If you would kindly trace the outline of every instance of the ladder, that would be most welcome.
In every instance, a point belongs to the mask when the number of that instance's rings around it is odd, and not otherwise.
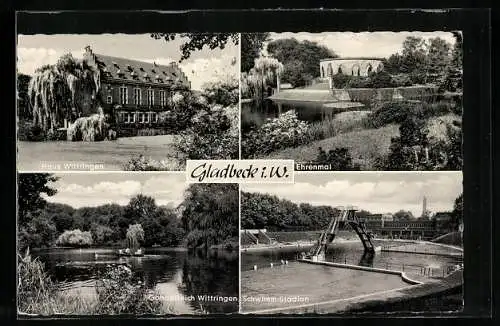
[[[371,241],[371,237],[366,230],[363,223],[358,218],[355,214],[356,210],[352,208],[343,208],[338,215],[332,217],[327,228],[321,234],[317,242],[310,250],[307,256],[311,257],[323,255],[325,254],[328,246],[334,239],[339,226],[347,223],[356,233],[360,239],[366,252],[371,253],[375,253],[375,247]]]

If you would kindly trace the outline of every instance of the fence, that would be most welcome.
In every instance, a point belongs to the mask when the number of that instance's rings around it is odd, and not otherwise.
[[[367,261],[364,257],[357,260],[345,257],[340,258],[328,259],[326,260],[338,264],[360,266],[372,268],[399,271],[404,272],[408,274],[417,275],[421,277],[438,278],[444,278],[461,267],[456,265],[446,265],[438,267],[433,267],[418,265],[395,262],[375,262]],[[266,263],[260,263],[245,267],[243,270],[251,271],[252,270],[256,271],[267,268],[290,268],[289,264],[300,258],[298,253],[294,259],[290,260],[269,261]]]

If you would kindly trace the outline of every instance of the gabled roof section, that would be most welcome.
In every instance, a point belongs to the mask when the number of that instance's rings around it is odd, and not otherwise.
[[[103,74],[103,78],[111,78],[159,84],[168,84],[167,80],[170,78],[173,82],[177,80],[190,88],[190,82],[175,61],[168,65],[158,65],[158,64],[124,58],[105,55],[94,53],[91,48],[87,46],[84,53],[84,60],[86,60],[92,65],[96,64]]]

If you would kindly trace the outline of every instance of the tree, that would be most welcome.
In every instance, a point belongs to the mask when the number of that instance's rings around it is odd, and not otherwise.
[[[178,37],[184,39],[184,43],[181,44],[180,49],[182,54],[180,62],[189,58],[194,51],[202,50],[205,46],[212,50],[217,48],[224,49],[228,42],[238,45],[239,43],[239,33],[183,33],[179,34],[171,33],[152,33],[151,36],[156,39],[163,39],[167,42],[175,40]]]
[[[184,200],[180,206],[182,210],[182,215],[181,219],[182,225],[187,234],[186,239],[187,245],[192,248],[199,247],[203,247],[207,249],[212,245],[221,244],[233,238],[238,236],[238,209],[239,205],[238,184],[192,184],[185,192]]]
[[[100,87],[100,70],[95,67],[90,67],[82,61],[77,63],[75,59],[68,53],[60,57],[56,65],[46,65],[38,68],[29,83],[28,91],[30,115],[33,117],[33,124],[40,127],[45,132],[51,132],[62,123],[65,118],[71,118],[77,116],[81,113],[85,98],[84,94],[90,94],[95,95],[98,91]],[[77,112],[72,112],[74,108]]]
[[[19,238],[19,249],[23,250],[28,247],[33,248],[39,248],[48,247],[52,245],[56,236],[57,232],[56,227],[48,215],[41,213],[43,214],[34,215],[25,226],[20,226],[18,240]]]
[[[19,73],[17,75],[17,100],[18,112],[19,118],[27,119],[32,118],[30,114],[31,110],[29,108],[29,103],[28,90],[29,84],[31,80],[31,76]]]
[[[453,225],[455,230],[458,230],[458,227],[461,222],[463,222],[463,193],[461,193],[455,200],[454,204],[454,208],[452,212]]]
[[[131,198],[128,204],[125,208],[125,212],[124,216],[131,222],[135,222],[136,223],[148,219],[155,217],[158,207],[155,202],[154,198],[140,194],[139,194],[132,198]]]
[[[443,86],[446,90],[454,92],[457,91],[461,91],[462,87],[463,68],[462,64],[462,60],[463,52],[462,54],[463,41],[461,32],[453,32],[455,43],[452,50],[451,58],[451,62],[448,67],[446,74],[445,82]]]
[[[32,213],[43,208],[47,202],[40,194],[44,194],[48,196],[52,196],[56,194],[57,190],[47,185],[51,182],[55,182],[59,179],[48,173],[22,173],[18,175],[18,219],[19,225],[23,226],[29,222],[28,212]]]
[[[398,212],[394,213],[393,217],[395,221],[405,221],[414,219],[414,217],[411,211],[399,210]]]
[[[141,243],[145,242],[144,241],[144,231],[141,225],[142,224],[132,224],[134,225],[129,225],[126,235],[127,243],[127,247],[135,250],[136,249],[140,247]]]
[[[289,39],[280,39],[269,42],[267,46],[267,52],[273,57],[277,59],[290,69],[284,71],[283,78],[283,82],[292,82],[288,79],[293,75],[296,76],[292,69],[294,66],[290,64],[293,61],[300,61],[303,65],[303,70],[304,76],[309,76],[313,78],[320,76],[319,66],[320,60],[327,58],[334,58],[338,57],[333,51],[324,46],[322,46],[315,42],[307,41],[308,40],[300,42],[293,38]],[[304,86],[307,81],[305,77],[304,79],[300,80],[295,79],[295,86]]]
[[[83,232],[78,229],[73,230],[68,230],[61,234],[58,238],[56,242],[57,246],[83,247],[88,247],[93,244],[93,240],[91,232],[87,231]]]
[[[426,48],[425,40],[420,37],[409,36],[404,40],[403,45],[402,55],[401,62],[401,72],[409,74],[412,79],[413,83],[421,84],[425,82],[426,74],[426,65],[427,61]]]
[[[254,65],[254,60],[259,57],[261,52],[263,49],[265,42],[269,40],[270,33],[241,33],[241,72],[249,72]]]
[[[92,237],[97,245],[105,245],[115,240],[115,231],[109,227],[108,226],[95,223],[91,224],[91,229]]]
[[[450,53],[451,45],[443,39],[436,37],[429,40],[427,59],[428,64],[427,65],[427,82],[431,82],[437,85],[441,86],[445,81],[447,70],[451,60]]]

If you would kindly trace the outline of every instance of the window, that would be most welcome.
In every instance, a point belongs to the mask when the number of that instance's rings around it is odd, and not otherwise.
[[[150,116],[151,112],[148,112],[145,117],[145,123],[150,123]]]
[[[154,90],[152,89],[148,89],[147,93],[148,95],[148,105],[150,106],[154,105]]]
[[[162,106],[166,106],[166,92],[163,90],[161,90],[160,93],[160,105]]]
[[[112,96],[107,96],[107,102],[106,100],[107,104],[112,104]]]
[[[134,88],[134,104],[136,105],[140,105],[142,101],[141,96],[141,89],[139,88]]]
[[[128,90],[126,86],[121,86],[119,90],[120,100],[120,104],[128,104]]]
[[[151,119],[153,123],[157,123],[158,121],[158,114],[154,112],[152,113],[152,117]]]

